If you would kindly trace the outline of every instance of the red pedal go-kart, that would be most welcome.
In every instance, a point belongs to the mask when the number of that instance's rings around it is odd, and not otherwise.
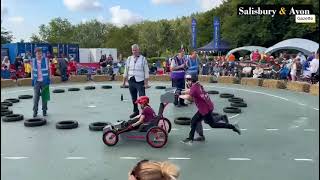
[[[119,140],[119,138],[123,139],[134,140],[141,140],[146,141],[151,147],[156,148],[161,148],[166,145],[168,139],[168,135],[171,130],[171,123],[168,119],[163,116],[164,109],[169,103],[173,103],[176,95],[176,89],[170,89],[165,94],[161,95],[161,101],[158,114],[155,119],[147,123],[141,124],[137,130],[128,131],[127,128],[123,128],[125,121],[120,121],[115,124],[108,125],[103,128],[103,142],[108,146],[113,146],[117,144]]]

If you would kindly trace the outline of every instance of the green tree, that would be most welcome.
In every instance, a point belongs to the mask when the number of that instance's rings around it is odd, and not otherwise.
[[[45,42],[52,43],[71,43],[73,42],[74,32],[74,26],[66,19],[59,18],[55,18],[51,20],[48,25],[43,25],[45,24],[40,25],[39,30],[40,39]]]
[[[104,47],[105,39],[102,37],[105,37],[107,32],[109,28],[110,29],[112,25],[107,25],[100,22],[96,20],[92,20],[92,21],[81,23],[75,26],[75,31],[74,33],[73,42],[78,43],[81,48],[100,48]]]
[[[13,38],[14,38],[10,31],[7,31],[5,28],[1,27],[1,44],[4,44],[12,42]]]

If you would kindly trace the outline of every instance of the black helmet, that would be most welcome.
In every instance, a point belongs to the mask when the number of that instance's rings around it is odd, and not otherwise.
[[[191,74],[187,74],[185,77],[186,80],[190,80],[194,83],[198,81],[198,76],[195,74],[189,75]]]

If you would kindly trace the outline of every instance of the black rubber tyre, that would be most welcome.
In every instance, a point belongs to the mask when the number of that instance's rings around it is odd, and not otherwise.
[[[89,130],[94,131],[102,131],[105,126],[110,125],[110,123],[108,122],[94,122],[90,124],[89,125]]]
[[[231,98],[235,96],[232,94],[227,93],[223,93],[219,95],[221,96],[219,97],[224,98]]]
[[[219,91],[211,90],[206,92],[209,94],[219,94]]]
[[[112,89],[112,86],[108,85],[104,85],[100,88],[105,89]]]
[[[24,121],[24,126],[29,127],[33,127],[45,125],[47,123],[46,119],[42,118],[30,118],[32,119],[28,119]]]
[[[88,90],[94,90],[95,88],[95,86],[87,86],[83,89]]]
[[[14,105],[13,104],[13,103],[7,101],[5,102],[1,102],[1,105],[10,106]]]
[[[226,107],[222,109],[224,110],[223,111],[226,113],[241,113],[241,109],[236,107]]]
[[[129,86],[127,85],[123,86],[122,84],[120,87],[121,88],[129,88]]]
[[[164,86],[155,86],[155,89],[166,89],[166,87]]]
[[[1,106],[1,110],[8,110],[8,106],[2,105]]]
[[[244,102],[234,102],[230,104],[232,105],[230,106],[235,107],[247,107],[247,104]]]
[[[158,127],[159,127],[167,131],[168,135],[171,131],[172,125],[169,119],[165,118],[161,118],[158,122]]]
[[[21,95],[17,97],[20,99],[32,99],[34,97],[31,95]]]
[[[178,117],[174,119],[174,123],[180,125],[190,125],[191,123],[191,118],[185,117]]]
[[[56,93],[64,93],[66,91],[63,89],[55,89],[51,92]]]
[[[80,91],[80,88],[68,88],[68,91]]]
[[[146,140],[149,145],[154,148],[161,148],[166,145],[168,139],[168,135],[166,131],[165,130],[161,128],[156,126],[157,127],[151,127],[153,128],[149,129],[146,135]],[[161,143],[157,144],[154,142],[157,141]],[[162,139],[160,140],[157,138],[162,137]],[[153,137],[154,136],[156,137]]]
[[[4,102],[7,102],[16,103],[20,102],[20,100],[15,98],[8,98],[10,99],[5,99]]]
[[[119,137],[115,131],[111,130],[108,131],[104,133],[102,138],[105,145],[106,144],[108,146],[112,146],[116,145],[119,140]]]
[[[20,114],[9,114],[11,115],[7,115],[1,119],[5,122],[11,122],[20,121],[24,119],[24,116]]]
[[[231,102],[243,102],[243,99],[238,97],[231,97],[233,98],[229,98],[228,101]]]
[[[67,121],[60,121],[57,123],[56,124],[56,128],[59,129],[73,129],[78,127],[78,122],[76,121],[69,120]]]
[[[5,116],[13,114],[13,111],[9,110],[1,110],[1,116]]]

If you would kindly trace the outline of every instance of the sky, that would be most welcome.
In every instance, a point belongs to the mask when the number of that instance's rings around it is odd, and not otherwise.
[[[14,42],[20,41],[22,39],[26,42],[28,42],[32,34],[38,34],[38,29],[41,24],[47,24],[52,19],[57,17],[66,18],[73,24],[76,24],[90,20],[96,19],[102,22],[108,22],[120,27],[124,25],[129,25],[146,20],[173,19],[178,17],[187,16],[197,12],[203,12],[211,9],[221,4],[223,0],[1,0],[1,18],[2,22],[1,26],[12,32],[13,36],[15,37]]]

